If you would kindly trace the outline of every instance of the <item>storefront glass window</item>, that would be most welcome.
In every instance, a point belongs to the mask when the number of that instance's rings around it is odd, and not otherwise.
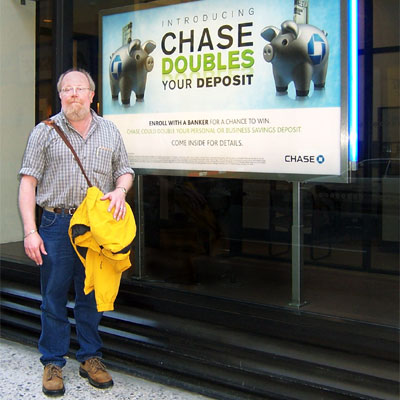
[[[370,9],[362,2],[360,13],[364,19],[360,29],[369,28],[368,19],[373,17],[373,32],[362,31],[360,46],[360,161],[351,183],[303,183],[301,187],[304,232],[304,297],[307,303],[301,310],[395,326],[398,326],[399,252],[399,164],[400,159],[398,134],[399,118],[399,44],[398,25],[399,6],[397,1],[382,3],[375,1]],[[284,181],[269,180],[199,178],[162,175],[143,175],[143,195],[144,251],[140,272],[138,265],[123,275],[123,287],[127,289],[138,278],[146,284],[174,288],[180,291],[253,303],[289,307],[291,296],[291,262],[292,184]],[[129,0],[74,0],[72,18],[63,22],[72,25],[73,35],[71,65],[88,69],[101,88],[99,69],[99,12],[117,7],[133,5]],[[45,11],[51,13],[51,1],[41,0],[38,4],[40,22],[37,37],[39,59],[37,65],[37,120],[57,111],[52,109],[51,86],[54,80],[54,55],[50,51],[54,34],[51,22],[44,22]],[[135,4],[157,5],[161,2],[135,1]],[[137,206],[137,197],[132,193],[128,201]],[[394,30],[389,28],[385,15],[390,15]],[[98,96],[94,108],[101,111],[101,100]]]

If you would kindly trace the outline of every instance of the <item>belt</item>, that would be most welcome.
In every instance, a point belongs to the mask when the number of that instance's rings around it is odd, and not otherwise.
[[[74,213],[77,209],[77,207],[65,208],[51,207],[47,207],[47,206],[43,208],[47,211],[52,212],[59,214],[66,214],[73,215]]]

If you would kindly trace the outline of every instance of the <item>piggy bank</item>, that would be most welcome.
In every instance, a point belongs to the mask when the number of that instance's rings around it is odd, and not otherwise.
[[[148,55],[155,49],[156,45],[153,41],[146,41],[142,46],[140,40],[136,39],[124,45],[114,52],[110,57],[109,74],[112,98],[117,100],[119,92],[121,92],[121,100],[122,104],[130,104],[131,91],[135,92],[137,101],[143,101],[148,71],[152,71],[154,64],[154,58]]]
[[[287,92],[289,83],[293,80],[295,87],[297,96],[308,96],[311,81],[313,81],[315,90],[324,88],[328,65],[329,49],[328,43],[326,38],[327,34],[314,26],[307,24],[298,24],[290,19],[281,24],[281,30],[273,26],[267,26],[262,30],[261,35],[269,43],[265,45],[263,53],[265,61],[270,62],[272,66],[276,89],[277,92]]]

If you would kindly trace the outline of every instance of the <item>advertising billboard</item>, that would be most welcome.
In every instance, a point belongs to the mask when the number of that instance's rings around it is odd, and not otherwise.
[[[120,130],[127,148],[132,167],[139,173],[175,174],[197,176],[283,177],[294,180],[324,176],[341,176],[347,165],[346,72],[343,67],[346,54],[343,37],[348,33],[342,23],[342,1],[304,0],[199,0],[186,2],[152,2],[144,8],[123,8],[102,14],[100,18],[102,57],[100,70],[102,74],[101,109],[103,115],[114,122]]]

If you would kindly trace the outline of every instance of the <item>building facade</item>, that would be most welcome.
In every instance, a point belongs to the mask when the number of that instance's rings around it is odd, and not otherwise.
[[[399,128],[400,104],[399,49],[399,1],[360,0],[358,18],[359,108],[358,167],[349,183],[304,181],[299,184],[299,196],[294,196],[295,184],[284,179],[269,179],[196,177],[169,173],[138,174],[134,190],[128,196],[139,227],[133,250],[132,268],[124,274],[114,312],[106,313],[101,326],[106,360],[141,376],[180,386],[220,399],[257,399],[272,398],[299,399],[346,398],[397,399],[399,394],[399,169],[400,161]],[[35,344],[40,331],[39,271],[24,254],[21,225],[17,206],[18,172],[28,134],[35,124],[57,112],[60,106],[56,88],[57,76],[70,67],[82,67],[91,73],[97,85],[94,109],[102,113],[102,43],[101,16],[128,7],[155,8],[192,1],[90,0],[6,0],[0,13],[1,71],[1,213],[2,335]],[[302,219],[301,266],[293,268],[293,209],[300,208]],[[244,7],[239,1],[228,7]]]

